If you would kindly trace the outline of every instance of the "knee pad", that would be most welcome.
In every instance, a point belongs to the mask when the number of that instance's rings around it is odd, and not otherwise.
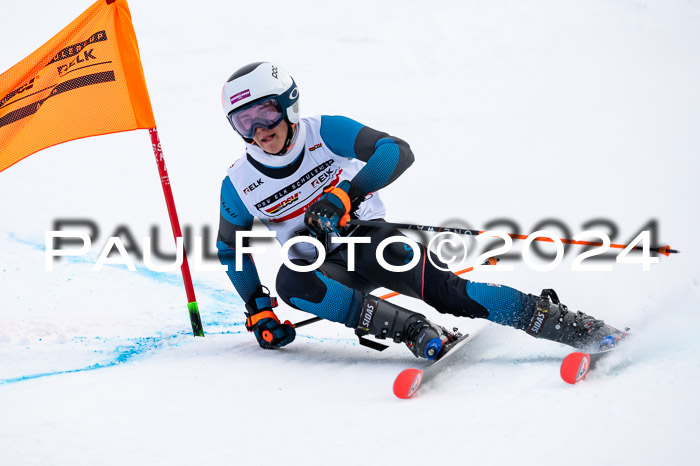
[[[326,320],[343,323],[350,327],[356,325],[360,313],[363,295],[360,291],[350,288],[324,275],[320,271],[296,272],[282,264],[278,273],[276,281],[276,289],[283,301],[294,308],[311,313]]]
[[[314,303],[318,303],[322,301],[326,293],[326,286],[319,280],[314,271],[306,272],[301,272],[295,271],[283,264],[279,270],[276,279],[276,289],[279,296],[286,304],[299,309],[292,301],[293,298],[300,298]],[[309,265],[301,260],[291,260],[297,265]]]

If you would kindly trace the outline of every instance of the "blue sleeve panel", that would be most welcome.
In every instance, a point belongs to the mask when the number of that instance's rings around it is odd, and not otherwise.
[[[358,158],[355,151],[355,141],[360,131],[365,126],[360,123],[349,118],[338,116],[329,116],[323,115],[321,119],[320,133],[321,137],[328,147],[335,153],[342,156],[352,158]]]
[[[469,297],[488,310],[489,313],[488,320],[492,321],[499,324],[523,329],[528,324],[534,310],[534,303],[532,295],[528,295],[510,287],[502,285],[486,283],[479,283],[467,281],[466,287],[466,291]]]
[[[360,160],[367,163],[352,180],[353,187],[365,195],[378,190],[390,184],[408,168],[414,162],[414,156],[408,144],[403,140],[365,126],[351,119],[340,116],[322,116],[320,132],[322,138],[331,151],[339,155]]]
[[[242,271],[236,271],[235,250],[227,246],[227,244],[221,241],[217,241],[218,256],[221,264],[228,266],[227,274],[238,293],[244,302],[247,302],[261,283],[258,274],[257,269],[250,254],[242,254]]]
[[[220,220],[217,242],[218,256],[221,264],[228,266],[227,274],[243,301],[247,302],[260,285],[260,281],[256,267],[250,254],[243,254],[242,259],[242,271],[236,271],[235,249],[236,235],[239,231],[248,231],[252,229],[253,217],[246,208],[228,177],[223,180],[221,191]],[[247,246],[247,240],[242,243]]]
[[[378,190],[388,185],[392,177],[395,173],[400,159],[400,151],[398,146],[391,138],[384,138],[377,142],[374,153],[367,163],[357,174],[352,181],[353,185],[359,189],[364,195]]]

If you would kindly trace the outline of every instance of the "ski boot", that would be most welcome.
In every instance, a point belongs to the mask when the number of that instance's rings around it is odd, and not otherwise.
[[[589,351],[604,351],[612,348],[622,339],[627,336],[626,332],[621,331],[606,324],[602,321],[578,311],[577,312],[569,311],[567,307],[560,302],[556,292],[550,289],[545,289],[536,301],[534,313],[529,325],[525,330],[529,334],[537,338],[542,338],[566,344],[580,350]]]
[[[455,339],[459,335],[449,332],[444,328],[428,321],[424,315],[413,312],[368,294],[364,300],[362,309],[355,333],[360,337],[361,342],[367,346],[374,347],[374,346],[363,342],[363,337],[369,333],[379,339],[391,338],[396,343],[405,343],[409,349],[415,356],[431,360],[437,358],[444,344]]]

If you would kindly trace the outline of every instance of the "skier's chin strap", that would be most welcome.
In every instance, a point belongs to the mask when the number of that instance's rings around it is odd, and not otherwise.
[[[287,135],[284,146],[283,147],[278,153],[272,154],[278,156],[283,154],[288,151],[292,143],[295,132],[296,126],[296,124],[292,124],[287,121],[288,125],[288,130]]]
[[[306,137],[304,124],[288,124],[288,130],[282,150],[274,154],[266,152],[252,140],[247,141],[249,144],[245,151],[257,161],[266,166],[274,168],[284,167],[294,162],[304,149],[304,145]]]

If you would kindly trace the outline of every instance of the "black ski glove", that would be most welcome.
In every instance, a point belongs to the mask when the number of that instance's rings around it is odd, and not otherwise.
[[[245,324],[248,331],[253,332],[260,346],[266,349],[276,349],[291,343],[295,338],[296,333],[292,323],[288,321],[281,323],[271,308],[278,306],[276,298],[270,296],[266,288],[259,286],[256,292],[254,293],[246,304],[247,312],[245,314],[247,318]]]
[[[352,184],[347,179],[334,186],[327,187],[320,199],[311,205],[305,214],[305,223],[310,230],[316,234],[333,232],[339,234],[341,228],[345,227],[350,219],[350,212],[352,212],[357,208],[364,198]]]

